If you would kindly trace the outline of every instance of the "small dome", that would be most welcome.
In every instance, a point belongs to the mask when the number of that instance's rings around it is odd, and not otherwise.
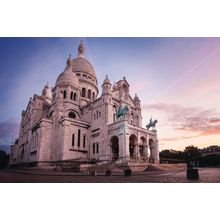
[[[103,85],[106,84],[111,84],[110,80],[109,79],[107,74],[106,77],[103,83]]]
[[[136,95],[138,94],[135,94],[134,101],[136,101],[140,102],[140,100],[138,96]]]
[[[44,87],[43,91],[42,92],[42,96],[48,101],[49,99],[49,103],[51,101],[52,97],[51,89],[50,89],[48,81],[47,83]]]
[[[57,79],[56,84],[56,86],[60,85],[64,85],[68,84],[73,86],[77,88],[78,88],[79,84],[79,82],[78,78],[75,73],[74,73],[72,69],[73,61],[70,56],[67,61],[67,65],[65,69],[59,76]]]

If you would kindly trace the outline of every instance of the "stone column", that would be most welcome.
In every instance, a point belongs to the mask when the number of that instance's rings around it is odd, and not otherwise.
[[[155,136],[154,143],[153,154],[154,160],[157,164],[159,161],[159,145],[157,136],[157,132],[158,131],[154,130]]]
[[[148,162],[148,146],[146,145],[144,145],[144,160]]]
[[[140,155],[139,152],[139,145],[137,143],[135,146],[135,156],[136,158],[134,159],[138,160]]]
[[[129,139],[128,124],[126,120],[122,119],[121,124],[120,122],[119,132],[118,137],[119,135],[119,157],[121,157],[122,161],[125,162],[129,159]]]
[[[68,88],[66,90],[66,99],[69,100],[70,100],[70,95],[72,91],[70,87],[68,85]]]
[[[154,155],[155,162],[159,162],[159,147],[158,140],[156,140],[155,147],[155,153],[154,151],[155,157]]]
[[[152,158],[154,161],[154,151],[153,146],[152,148],[149,144],[149,161],[152,161]]]

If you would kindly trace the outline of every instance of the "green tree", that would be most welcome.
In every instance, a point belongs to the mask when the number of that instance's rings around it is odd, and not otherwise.
[[[0,169],[2,169],[6,168],[9,162],[9,159],[10,157],[8,153],[7,155],[5,151],[1,151],[0,149]]]
[[[180,163],[184,162],[183,152],[182,151],[178,151],[174,150],[170,149],[172,150],[162,150],[159,155],[160,155],[160,159],[161,163],[167,162],[170,163]]]
[[[184,154],[184,158],[186,161],[191,160],[199,160],[197,159],[201,158],[201,153],[198,148],[199,147],[196,147],[192,145],[188,146],[184,149],[183,154]]]

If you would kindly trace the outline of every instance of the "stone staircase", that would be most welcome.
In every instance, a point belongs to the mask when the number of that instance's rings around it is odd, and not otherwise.
[[[138,172],[142,172],[151,164],[147,162],[141,162],[127,161],[129,162],[115,161],[111,162],[107,161],[87,161],[73,160],[71,161],[62,161],[62,163],[58,163],[54,169],[58,171],[80,172],[87,173],[95,172],[98,173],[104,173],[108,170],[111,170],[112,173],[120,173],[127,169],[131,169],[133,171]]]
[[[98,173],[103,173],[107,171],[105,170],[110,170],[114,173],[120,173],[127,169],[131,169],[133,171],[137,172],[141,172],[145,170],[149,165],[149,163],[147,162],[127,162],[121,163],[123,162],[118,163],[118,161],[113,162],[99,163],[98,163],[90,167],[90,171],[96,171]]]

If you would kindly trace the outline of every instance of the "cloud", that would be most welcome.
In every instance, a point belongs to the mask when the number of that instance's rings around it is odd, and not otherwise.
[[[204,109],[197,107],[184,107],[180,105],[161,103],[157,103],[159,104],[148,105],[144,105],[143,108],[161,112],[165,112],[167,116],[167,121],[171,127],[175,130],[192,132],[193,133],[197,133],[197,136],[220,134],[220,113],[218,112],[214,109]],[[178,139],[187,139],[189,137],[184,136],[185,137],[181,137]],[[172,139],[175,140],[172,137],[169,141]]]
[[[0,147],[3,146],[7,145],[11,145],[14,140],[18,137],[19,129],[19,120],[16,118],[11,118],[5,121],[0,123]]]
[[[220,118],[211,118],[209,121],[210,124],[214,123],[212,124],[220,123]]]

